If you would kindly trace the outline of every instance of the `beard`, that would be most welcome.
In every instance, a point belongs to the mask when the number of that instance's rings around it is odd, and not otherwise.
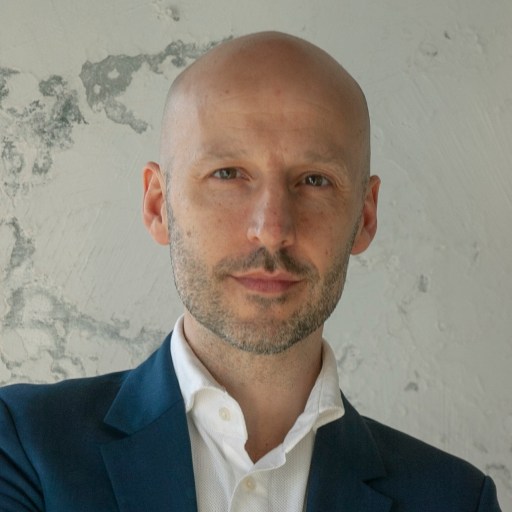
[[[201,258],[200,250],[192,248],[193,243],[188,241],[169,207],[168,211],[171,261],[175,285],[179,296],[188,312],[206,329],[232,346],[243,351],[264,355],[278,354],[288,349],[308,336],[323,325],[334,310],[341,296],[345,282],[350,254],[357,230],[357,222],[347,245],[339,250],[325,276],[321,278],[317,269],[312,264],[292,257],[285,248],[273,254],[262,246],[248,255],[224,258],[210,268]],[[232,274],[248,271],[252,269],[271,272],[281,269],[300,279],[308,286],[307,299],[300,304],[284,319],[276,316],[275,312],[291,298],[287,293],[276,298],[250,294],[245,298],[251,305],[256,314],[243,316],[236,311],[234,300],[230,302],[228,292],[222,287]]]

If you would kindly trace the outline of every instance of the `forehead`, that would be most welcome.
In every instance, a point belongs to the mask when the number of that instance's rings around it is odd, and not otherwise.
[[[271,79],[265,82],[259,81],[248,83],[232,83],[225,81],[207,87],[203,85],[183,91],[174,99],[174,107],[169,116],[169,129],[173,134],[168,140],[176,142],[172,146],[173,153],[194,142],[200,143],[204,150],[212,154],[219,152],[225,153],[230,148],[238,153],[242,150],[249,151],[247,137],[253,137],[254,144],[265,143],[272,147],[292,141],[300,144],[304,152],[324,154],[328,159],[334,151],[338,154],[348,151],[357,144],[364,127],[352,102],[346,101],[335,91],[320,88],[314,82],[298,84]]]

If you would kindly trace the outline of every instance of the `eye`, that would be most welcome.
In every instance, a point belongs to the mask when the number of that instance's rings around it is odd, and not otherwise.
[[[328,186],[332,183],[324,176],[319,174],[313,174],[306,176],[304,179],[304,184],[314,187],[323,187]]]
[[[232,180],[238,178],[242,175],[240,170],[236,168],[222,168],[213,172],[212,176],[218,179],[223,180]]]

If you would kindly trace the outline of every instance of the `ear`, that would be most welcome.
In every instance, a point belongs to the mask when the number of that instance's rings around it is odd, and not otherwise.
[[[354,242],[351,252],[351,254],[356,255],[361,253],[366,250],[374,238],[377,228],[377,209],[378,195],[380,184],[380,178],[377,176],[371,176],[368,184],[363,206],[359,227]]]
[[[143,221],[147,229],[155,241],[162,245],[167,245],[169,241],[165,195],[165,181],[158,164],[154,162],[148,162],[143,171]]]

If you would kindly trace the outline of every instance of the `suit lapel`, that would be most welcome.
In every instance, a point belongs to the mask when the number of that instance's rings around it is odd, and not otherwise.
[[[362,512],[388,512],[392,504],[392,500],[373,489],[366,482],[373,479],[383,477],[386,473],[375,442],[361,417],[344,398],[345,413],[343,417],[320,428],[316,434],[315,443],[308,484],[307,512],[332,512],[339,511]]]
[[[185,512],[196,512],[195,488],[188,433],[185,421],[185,430],[181,420],[182,412],[171,409],[146,428],[134,434],[104,446],[102,452],[118,504],[121,512],[138,512],[142,511],[167,512],[177,510]]]
[[[197,508],[190,443],[185,410],[178,383],[172,367],[169,345],[171,335],[154,355],[139,367],[130,372],[105,418],[105,423],[117,430],[117,439],[103,446],[102,453],[115,495],[121,512],[139,512],[144,509],[153,512],[176,510],[183,512],[196,512]]]

